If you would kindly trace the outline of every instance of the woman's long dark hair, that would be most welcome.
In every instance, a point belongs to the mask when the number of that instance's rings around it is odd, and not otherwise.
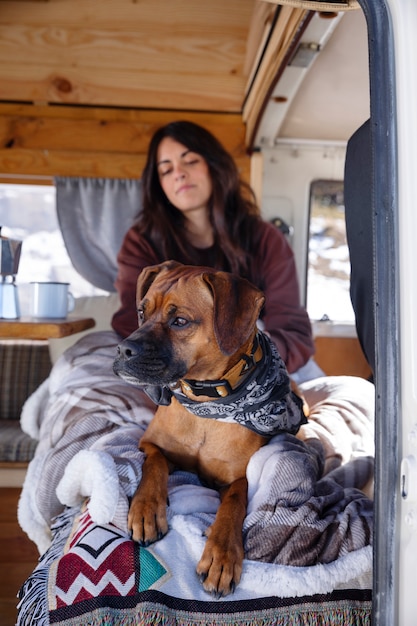
[[[143,192],[143,209],[138,219],[138,227],[141,233],[148,238],[162,260],[173,259],[194,265],[193,248],[187,241],[183,227],[185,220],[184,214],[170,203],[160,185],[157,167],[157,151],[162,140],[168,137],[182,144],[189,150],[202,156],[206,162],[209,170],[213,190],[209,205],[210,217],[214,232],[215,266],[243,275],[247,276],[253,251],[251,244],[254,221],[259,219],[259,210],[255,202],[252,190],[240,177],[234,160],[221,144],[209,131],[194,123],[187,121],[175,121],[157,130],[151,140],[146,164],[142,176]]]

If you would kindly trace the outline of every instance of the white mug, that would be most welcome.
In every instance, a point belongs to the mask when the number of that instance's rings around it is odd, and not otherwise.
[[[31,282],[31,308],[30,313],[33,318],[38,318],[66,319],[68,312],[74,311],[75,302],[74,297],[69,290],[69,283],[51,282]]]

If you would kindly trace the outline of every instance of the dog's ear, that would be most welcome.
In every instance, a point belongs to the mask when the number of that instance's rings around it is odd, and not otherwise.
[[[214,330],[217,342],[223,353],[228,356],[236,352],[243,343],[249,338],[258,318],[265,299],[263,293],[248,281],[244,279],[225,272],[203,273],[203,279],[209,286],[212,292],[214,300]]]
[[[139,303],[143,298],[147,292],[157,276],[161,271],[173,269],[181,264],[175,261],[167,261],[157,265],[149,266],[145,267],[139,275],[137,282],[136,297],[136,301]]]

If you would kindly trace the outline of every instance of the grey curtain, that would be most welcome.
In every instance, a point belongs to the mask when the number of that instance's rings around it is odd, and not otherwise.
[[[67,251],[76,270],[87,280],[95,286],[109,292],[115,291],[114,283],[117,273],[117,254],[120,248],[125,234],[140,211],[141,205],[141,184],[138,180],[69,178],[55,178],[56,192],[56,206],[58,219]]]

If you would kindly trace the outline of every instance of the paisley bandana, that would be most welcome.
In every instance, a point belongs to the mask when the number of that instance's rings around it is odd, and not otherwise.
[[[198,417],[215,419],[223,422],[239,424],[265,437],[271,437],[281,432],[296,433],[302,424],[307,422],[303,412],[301,399],[290,390],[290,379],[284,363],[272,341],[263,333],[259,332],[259,339],[263,353],[262,359],[249,377],[227,397],[202,402],[192,400],[186,396],[178,389],[172,389],[173,395],[184,407]]]

